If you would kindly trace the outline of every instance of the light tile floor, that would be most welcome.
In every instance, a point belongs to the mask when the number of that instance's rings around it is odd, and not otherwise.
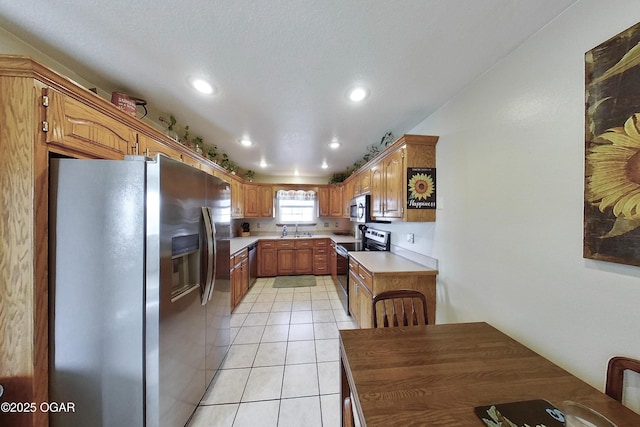
[[[187,427],[300,427],[340,427],[340,390],[338,329],[355,328],[351,317],[346,315],[330,276],[316,276],[316,287],[284,288],[273,288],[274,278],[262,278],[257,281],[234,311],[231,318],[231,346],[226,358]]]

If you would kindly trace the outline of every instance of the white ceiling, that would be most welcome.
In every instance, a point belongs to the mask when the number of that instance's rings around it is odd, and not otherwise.
[[[122,91],[147,100],[153,111],[176,116],[179,125],[189,124],[192,134],[201,136],[207,144],[216,144],[244,169],[253,169],[259,174],[291,176],[296,168],[302,176],[326,176],[343,171],[366,153],[366,146],[378,143],[388,130],[397,137],[407,132],[569,6],[574,0],[108,0],[0,0],[0,25],[100,87]],[[218,90],[213,96],[198,95],[186,83],[193,76],[207,77]],[[345,93],[355,83],[364,84],[371,95],[358,106],[346,100]],[[250,137],[256,144],[248,149],[239,144],[241,137]],[[343,146],[333,151],[327,145],[335,137]],[[269,165],[263,170],[258,164],[263,158]],[[324,159],[330,167],[326,170],[319,168]]]

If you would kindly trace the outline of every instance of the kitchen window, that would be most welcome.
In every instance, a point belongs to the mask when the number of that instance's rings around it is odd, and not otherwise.
[[[276,220],[278,225],[314,225],[317,221],[317,195],[315,191],[293,190],[279,190],[276,196]]]

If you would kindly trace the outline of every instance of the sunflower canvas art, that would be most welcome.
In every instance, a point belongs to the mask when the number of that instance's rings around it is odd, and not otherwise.
[[[407,168],[407,209],[436,209],[436,189],[435,182],[436,172],[435,168]]]
[[[584,221],[583,257],[640,266],[640,22],[632,27],[613,37],[585,54],[586,88]]]

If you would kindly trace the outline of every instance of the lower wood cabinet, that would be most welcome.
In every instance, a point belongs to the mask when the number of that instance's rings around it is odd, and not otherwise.
[[[258,243],[258,277],[272,277],[278,275],[305,275],[309,274],[320,275],[330,274],[329,265],[329,245],[330,239],[316,239],[303,238],[299,239],[260,240]]]
[[[377,272],[373,274],[366,268],[352,257],[349,257],[349,310],[360,328],[373,328],[372,311],[372,302],[373,296],[387,290],[400,289],[413,289],[422,292],[426,297],[429,324],[435,324],[436,306],[436,276],[431,272],[398,272]]]
[[[361,328],[372,328],[372,297],[373,279],[371,273],[357,262],[350,258],[349,261],[349,311],[356,321],[357,325]]]
[[[243,297],[248,292],[249,284],[249,272],[248,251],[246,248],[230,256],[230,262],[231,268],[230,273],[231,289],[231,311],[239,304]]]
[[[292,275],[313,274],[313,239],[305,239],[295,240],[289,239],[287,240],[280,240],[276,242],[277,250],[277,261],[278,265],[277,272],[278,275]]]
[[[323,275],[330,274],[329,265],[329,254],[330,248],[329,243],[329,239],[315,239],[313,245],[313,275]]]
[[[276,243],[278,241],[272,240],[262,240],[258,242],[257,263],[258,261],[258,277],[272,277],[278,275],[278,263]]]

